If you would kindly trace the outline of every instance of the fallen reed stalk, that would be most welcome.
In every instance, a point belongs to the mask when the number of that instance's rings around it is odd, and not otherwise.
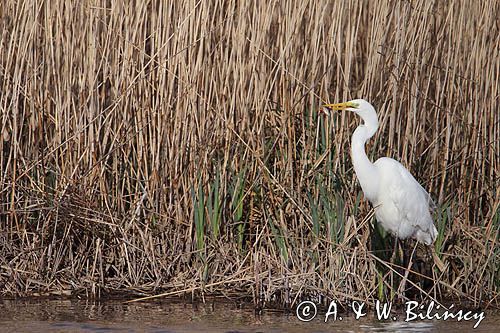
[[[432,266],[414,276],[413,284],[436,299],[457,298],[498,306],[499,270],[499,82],[499,2],[373,1],[258,2],[216,1],[161,2],[53,1],[45,2],[5,0],[0,3],[0,106],[1,110],[0,169],[0,282],[2,295],[14,295],[134,292],[141,294],[188,292],[251,296],[258,306],[273,303],[293,304],[302,297],[333,297],[372,301],[394,296],[397,274],[380,265],[391,239],[379,233],[354,177],[349,154],[349,137],[358,120],[344,113],[325,121],[316,113],[321,102],[363,97],[378,108],[382,128],[367,148],[372,159],[390,155],[405,164],[440,204],[435,220],[440,233],[435,248],[445,266],[443,272]]]

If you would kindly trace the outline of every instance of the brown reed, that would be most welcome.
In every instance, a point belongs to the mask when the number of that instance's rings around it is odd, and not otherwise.
[[[325,120],[316,113],[321,104],[363,97],[377,107],[382,128],[366,148],[372,159],[386,155],[400,160],[430,192],[440,207],[435,219],[441,233],[435,248],[446,267],[432,267],[413,283],[421,295],[440,299],[458,298],[488,305],[499,305],[499,142],[500,4],[497,0],[473,1],[255,1],[18,1],[0,1],[0,106],[1,110],[0,169],[0,283],[2,295],[136,293],[140,295],[192,293],[198,295],[251,296],[259,306],[276,302],[294,305],[299,298],[320,296],[368,301],[393,297],[398,270],[384,266],[376,251],[370,208],[363,199],[348,156],[350,135],[359,120],[344,113]]]

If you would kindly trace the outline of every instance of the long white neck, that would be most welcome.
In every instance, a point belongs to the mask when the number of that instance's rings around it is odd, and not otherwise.
[[[368,158],[365,151],[365,142],[374,135],[378,128],[378,122],[375,117],[375,122],[365,120],[365,124],[358,126],[352,136],[351,156],[355,172],[359,181],[366,198],[373,203],[376,199],[379,188],[379,176],[378,171],[374,164]]]

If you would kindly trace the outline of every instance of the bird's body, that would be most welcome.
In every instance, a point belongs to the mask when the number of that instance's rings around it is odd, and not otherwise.
[[[326,105],[332,109],[353,111],[365,121],[355,131],[352,137],[351,155],[354,169],[366,198],[370,201],[374,208],[377,220],[384,229],[401,239],[412,238],[425,244],[429,245],[433,243],[437,236],[437,231],[434,225],[430,210],[432,203],[429,195],[402,164],[391,158],[383,157],[372,163],[366,155],[364,146],[366,141],[374,135],[378,128],[378,121],[376,113],[372,105],[365,100],[359,99],[344,103]]]
[[[380,187],[379,194],[375,200],[371,202],[375,209],[375,214],[377,219],[383,226],[387,230],[400,239],[413,238],[428,245],[433,243],[437,235],[437,231],[434,225],[430,212],[429,202],[431,202],[429,195],[406,169],[398,162],[390,158],[383,157],[377,160],[374,164],[378,170],[380,177]]]

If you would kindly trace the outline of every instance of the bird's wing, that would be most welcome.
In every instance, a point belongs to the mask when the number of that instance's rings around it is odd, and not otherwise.
[[[418,226],[425,231],[429,229],[429,224],[433,224],[432,220],[430,217],[430,210],[429,203],[430,196],[414,178],[407,169],[398,163],[398,174],[401,181],[401,185],[397,195],[393,196],[394,203],[400,212],[406,215],[408,222],[415,226]]]
[[[423,230],[429,230],[429,224],[433,224],[430,214],[431,208],[434,204],[430,196],[414,178],[408,170],[397,161],[388,158],[377,163],[380,170],[387,174],[389,187],[387,190],[387,194],[390,199],[399,212],[400,216],[415,226],[419,227]]]

